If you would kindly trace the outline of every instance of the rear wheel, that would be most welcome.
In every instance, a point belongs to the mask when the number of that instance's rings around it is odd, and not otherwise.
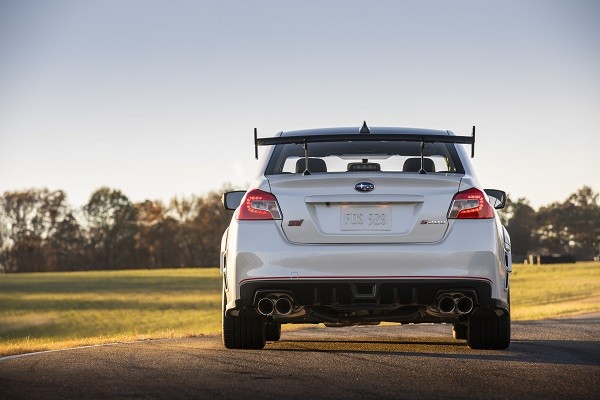
[[[467,333],[467,343],[470,348],[475,349],[505,349],[509,347],[510,343],[510,317],[509,313],[501,310],[497,311],[502,314],[497,316],[497,312],[492,309],[481,309],[469,317]]]
[[[244,314],[240,313],[240,316],[226,315],[225,310],[225,295],[223,292],[222,332],[222,340],[225,347],[229,349],[262,349],[265,345],[265,323],[262,317],[251,310]]]
[[[267,322],[265,325],[265,339],[268,341],[278,341],[281,337],[281,324],[276,322]]]

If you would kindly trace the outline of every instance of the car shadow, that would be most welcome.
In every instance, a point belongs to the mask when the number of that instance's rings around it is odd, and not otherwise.
[[[434,338],[430,340],[419,338],[418,340],[364,339],[342,340],[324,339],[326,340],[312,339],[303,340],[295,339],[268,343],[265,349],[269,351],[314,352],[323,352],[357,354],[378,354],[388,356],[467,360],[495,361],[565,365],[600,366],[600,355],[597,351],[600,347],[600,341],[591,340],[513,340],[509,348],[504,350],[475,350],[468,347],[465,341]]]

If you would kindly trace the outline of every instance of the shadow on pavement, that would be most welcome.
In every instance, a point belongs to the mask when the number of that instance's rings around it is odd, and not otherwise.
[[[465,341],[445,341],[438,338],[431,340],[374,340],[370,339],[356,340],[316,340],[312,339],[302,340],[282,340],[278,342],[267,344],[266,351],[319,352],[324,352],[358,354],[377,354],[390,356],[436,358],[437,359],[453,359],[531,363],[562,365],[600,366],[600,341],[570,340],[513,340],[510,347],[505,350],[473,350],[468,348]]]

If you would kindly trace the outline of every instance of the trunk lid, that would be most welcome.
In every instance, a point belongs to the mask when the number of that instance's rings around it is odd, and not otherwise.
[[[304,244],[424,243],[434,243],[442,239],[448,227],[447,213],[453,197],[458,190],[462,174],[379,174],[349,173],[338,173],[316,174],[305,176],[298,174],[269,175],[268,178],[272,193],[276,196],[283,216],[282,229],[290,242]],[[357,191],[354,186],[361,183],[374,185],[374,190],[367,192]]]

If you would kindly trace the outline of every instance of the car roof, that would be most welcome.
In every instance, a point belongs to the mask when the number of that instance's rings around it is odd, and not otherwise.
[[[403,134],[426,135],[454,135],[451,131],[445,130],[426,129],[420,128],[392,127],[369,127],[370,134]],[[359,134],[360,127],[338,127],[334,128],[328,128],[310,129],[287,131],[283,131],[278,134],[278,136],[310,136],[325,135],[348,134]]]

